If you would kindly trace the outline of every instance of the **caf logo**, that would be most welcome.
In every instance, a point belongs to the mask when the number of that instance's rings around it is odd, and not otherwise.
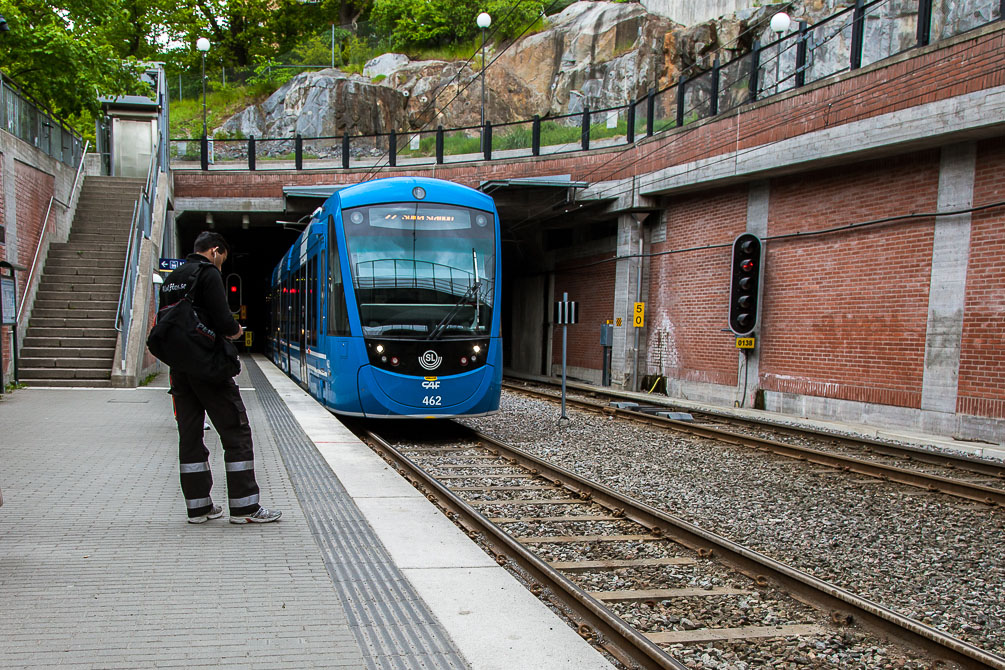
[[[419,357],[419,362],[422,368],[428,371],[434,370],[440,366],[442,359],[438,353],[432,350],[428,350]]]

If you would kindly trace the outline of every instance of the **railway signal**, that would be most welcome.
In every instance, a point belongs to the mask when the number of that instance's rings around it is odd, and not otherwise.
[[[733,243],[729,311],[729,327],[737,335],[747,335],[753,331],[757,321],[758,298],[761,269],[761,243],[758,237],[750,233],[745,233],[738,236]]]
[[[236,313],[240,312],[243,303],[242,296],[242,283],[240,275],[233,273],[229,273],[226,279],[226,290],[228,305],[232,313]]]

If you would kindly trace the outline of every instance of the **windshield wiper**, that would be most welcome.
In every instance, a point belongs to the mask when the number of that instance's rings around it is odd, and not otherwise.
[[[428,340],[434,340],[439,338],[448,323],[450,323],[459,310],[462,305],[470,303],[472,299],[480,295],[481,282],[476,281],[469,288],[454,304],[444,317],[434,328],[430,333]],[[477,325],[477,314],[474,321]],[[476,313],[479,308],[476,307]]]

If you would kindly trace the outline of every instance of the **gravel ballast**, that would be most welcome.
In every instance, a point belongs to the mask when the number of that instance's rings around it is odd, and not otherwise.
[[[505,442],[807,572],[997,654],[1005,654],[1005,510],[736,447],[569,409],[569,421],[560,421],[556,404],[504,391],[500,414],[462,422]]]

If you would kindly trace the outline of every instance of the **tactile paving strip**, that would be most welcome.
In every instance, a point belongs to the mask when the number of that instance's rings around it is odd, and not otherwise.
[[[441,626],[397,567],[337,478],[254,361],[246,356],[243,361],[263,408],[296,492],[357,641],[370,669],[460,669],[468,667]]]

